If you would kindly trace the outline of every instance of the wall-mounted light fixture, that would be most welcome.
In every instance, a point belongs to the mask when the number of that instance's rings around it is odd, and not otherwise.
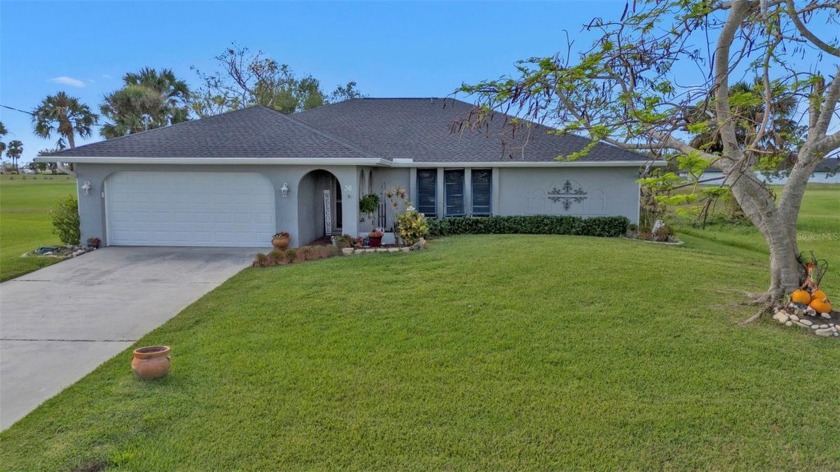
[[[81,187],[82,192],[83,190],[84,195],[89,195],[92,186],[90,181],[85,181]]]
[[[345,192],[347,193],[347,197],[348,199],[352,198],[352,192],[353,188],[351,184],[347,184],[345,187]]]
[[[282,198],[287,198],[289,194],[289,188],[287,183],[284,183],[280,190]]]

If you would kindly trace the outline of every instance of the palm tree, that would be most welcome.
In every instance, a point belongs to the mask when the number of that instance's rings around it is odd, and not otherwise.
[[[2,139],[8,132],[3,123],[1,121],[0,123],[0,139]],[[6,149],[6,145],[4,141],[0,141],[0,157],[4,153]]]
[[[159,73],[153,68],[145,68],[137,73],[128,73],[123,77],[124,87],[106,96],[100,111],[113,122],[103,126],[100,134],[109,139],[150,129],[158,128],[188,120],[190,92],[185,81],[177,79],[171,70],[165,68]]]
[[[17,170],[18,167],[17,164],[18,159],[21,157],[23,150],[23,143],[18,140],[14,140],[9,142],[8,148],[6,154],[12,161],[13,169]]]
[[[65,147],[64,142],[65,137],[71,149],[75,147],[75,135],[82,137],[90,137],[92,132],[91,128],[97,124],[99,116],[91,112],[87,105],[81,103],[77,98],[68,96],[62,91],[53,96],[47,96],[42,102],[32,113],[32,120],[35,134],[46,139],[50,138],[55,131],[59,134],[58,146],[61,150]]]
[[[737,141],[742,147],[749,143],[771,155],[784,158],[798,146],[804,134],[804,128],[800,127],[794,118],[797,102],[794,96],[785,92],[781,84],[771,84],[771,92],[773,97],[771,114],[766,132],[761,142],[752,142],[764,118],[764,105],[761,95],[763,85],[757,78],[755,88],[743,80],[730,86],[732,113],[737,125],[735,130]],[[697,134],[689,145],[714,153],[720,153],[723,148],[719,129],[709,128]],[[711,102],[706,106],[698,106],[688,112],[689,122],[700,122],[709,121],[711,112],[715,108]]]

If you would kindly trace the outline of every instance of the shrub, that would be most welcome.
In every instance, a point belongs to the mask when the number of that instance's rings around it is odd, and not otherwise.
[[[426,219],[424,215],[416,210],[413,206],[408,206],[404,212],[400,213],[397,217],[397,230],[399,237],[403,239],[407,245],[411,245],[421,239],[426,237],[429,233],[429,227]]]
[[[336,239],[336,243],[339,248],[347,248],[352,247],[353,243],[353,237],[348,234],[343,234],[343,235]]]
[[[54,229],[53,233],[58,235],[61,242],[67,245],[76,245],[80,243],[80,219],[78,209],[78,202],[75,196],[70,196],[60,200],[51,212],[52,221]]]
[[[332,246],[302,246],[296,250],[294,249],[279,250],[275,249],[267,254],[259,253],[256,256],[252,264],[253,267],[269,267],[279,265],[283,265],[310,260],[315,260],[327,258],[343,254],[339,248]]]
[[[606,237],[618,237],[624,234],[629,223],[629,219],[620,216],[584,218],[572,216],[559,216],[536,215],[532,216],[495,216],[480,218],[459,217],[438,219],[432,219],[428,221],[429,234],[433,236],[441,236],[463,234],[542,234],[575,235]]]
[[[255,259],[252,264],[253,267],[258,267],[265,266],[267,265],[268,257],[266,254],[262,253],[257,253],[255,257]]]

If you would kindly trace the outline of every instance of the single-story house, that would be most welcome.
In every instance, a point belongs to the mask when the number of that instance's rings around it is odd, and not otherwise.
[[[359,211],[359,199],[369,193],[381,194],[397,185],[407,190],[416,207],[430,217],[545,214],[589,216],[622,215],[637,223],[639,215],[639,172],[647,162],[647,157],[599,142],[586,157],[569,163],[555,159],[583,148],[589,140],[577,136],[552,134],[550,128],[536,125],[515,130],[503,125],[505,115],[496,115],[481,132],[454,125],[475,108],[470,104],[449,98],[375,99],[363,97],[287,116],[261,105],[69,149],[35,159],[39,161],[73,163],[77,180],[82,239],[99,236],[104,245],[267,247],[275,231],[289,231],[295,247],[328,235],[366,233],[374,226],[392,228],[394,213],[385,203],[373,222]]]

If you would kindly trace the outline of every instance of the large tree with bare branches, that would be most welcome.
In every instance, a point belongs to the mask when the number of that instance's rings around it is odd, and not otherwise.
[[[203,73],[193,66],[203,84],[192,100],[193,111],[200,117],[209,116],[253,105],[264,105],[286,114],[290,114],[324,105],[362,96],[353,80],[344,86],[338,86],[329,96],[322,90],[320,81],[310,75],[298,77],[289,65],[280,63],[261,51],[253,52],[248,48],[234,44],[214,58],[220,70],[210,74]]]
[[[552,121],[562,132],[583,133],[592,139],[677,160],[683,169],[710,167],[721,170],[739,205],[767,242],[770,250],[770,284],[767,292],[755,297],[766,309],[783,300],[785,293],[799,287],[803,275],[797,256],[796,224],[806,184],[819,161],[840,150],[840,132],[832,120],[837,118],[840,89],[840,48],[837,36],[840,8],[835,0],[822,1],[766,0],[654,0],[628,2],[620,19],[595,19],[584,28],[598,37],[592,46],[579,53],[570,45],[566,54],[520,62],[517,76],[460,87],[462,92],[475,95],[479,108],[465,121],[475,127],[500,111],[538,121]],[[788,179],[778,199],[756,175],[756,165],[769,165],[782,159],[793,160]],[[793,147],[774,131],[780,129],[777,120],[790,118],[792,109],[798,110],[804,130]],[[675,185],[679,176],[672,174],[657,179],[656,185]],[[828,25],[826,38],[815,33],[814,25]],[[756,84],[750,88],[730,86],[741,79]],[[573,159],[585,154],[586,150],[560,158]],[[512,120],[511,126],[523,126],[521,121]],[[712,139],[695,139],[704,134]]]

